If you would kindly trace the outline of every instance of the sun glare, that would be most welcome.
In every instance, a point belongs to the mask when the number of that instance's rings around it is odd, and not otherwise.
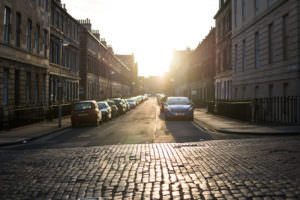
[[[99,29],[101,37],[105,38],[108,44],[112,45],[115,53],[120,54],[129,54],[134,53],[139,67],[138,71],[140,76],[161,75],[169,69],[173,49],[183,50],[187,47],[195,48],[208,32],[208,31],[214,24],[213,16],[216,12],[218,7],[218,1],[214,0],[201,1],[197,0],[125,0],[71,0],[73,1],[62,0],[63,3],[67,3],[68,10],[75,18],[80,19],[90,18],[93,29]]]

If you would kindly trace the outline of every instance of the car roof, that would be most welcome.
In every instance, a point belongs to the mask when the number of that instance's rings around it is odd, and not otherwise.
[[[168,100],[177,99],[185,99],[189,100],[189,98],[187,97],[168,97]]]

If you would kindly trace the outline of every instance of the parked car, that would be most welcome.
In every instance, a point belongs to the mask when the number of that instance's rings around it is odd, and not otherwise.
[[[107,121],[111,119],[112,117],[112,110],[108,103],[105,101],[99,101],[101,102],[97,102],[99,108],[102,114],[103,120]]]
[[[102,114],[96,102],[97,101],[82,101],[73,104],[72,109],[71,117],[72,127],[75,127],[83,123],[90,123],[96,126],[97,126],[100,124],[98,123],[102,121]]]
[[[111,100],[114,101],[114,102],[117,106],[119,111],[119,114],[122,114],[126,112],[126,107],[127,107],[124,103],[122,99],[118,98],[113,99]]]
[[[130,105],[130,109],[132,109],[136,107],[136,101],[132,98],[130,99],[126,99],[126,100],[129,104]]]
[[[115,101],[109,100],[107,100],[108,103],[112,110],[112,116],[113,118],[118,116],[119,115],[119,111],[117,105],[113,102]]]
[[[190,100],[186,97],[168,97],[165,104],[165,120],[167,120],[177,118],[186,118],[190,120],[193,120],[194,116],[194,110],[193,105]]]
[[[130,109],[130,104],[124,99],[122,99],[122,100],[126,107],[126,111],[129,111]]]

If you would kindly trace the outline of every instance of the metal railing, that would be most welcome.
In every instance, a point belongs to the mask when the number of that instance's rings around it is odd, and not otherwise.
[[[291,96],[286,97],[280,97],[262,98],[253,100],[253,121],[257,123],[268,123],[291,124],[299,124],[300,122],[300,98],[296,96]]]

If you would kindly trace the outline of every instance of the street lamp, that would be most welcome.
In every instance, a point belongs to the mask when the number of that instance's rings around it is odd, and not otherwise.
[[[59,92],[59,98],[58,115],[58,127],[61,128],[62,124],[62,69],[60,66],[59,78],[59,82],[58,86]],[[61,46],[60,55],[61,55],[60,59],[61,61],[61,65],[63,65],[63,60],[62,56],[63,58],[62,51],[63,47],[65,47],[69,46],[69,43],[66,41],[62,40],[61,42]]]

